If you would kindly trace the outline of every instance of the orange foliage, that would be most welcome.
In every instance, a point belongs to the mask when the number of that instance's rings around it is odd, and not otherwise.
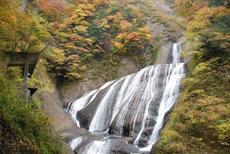
[[[109,3],[111,0],[74,0],[70,1],[74,4],[76,4],[76,5],[81,3],[85,3],[86,4],[87,3],[92,4],[96,6],[98,5],[105,4]]]
[[[48,15],[55,16],[63,14],[65,11],[65,5],[63,0],[37,0],[37,2],[39,9]]]
[[[120,23],[121,30],[126,30],[130,28],[131,26],[132,28],[132,23],[131,23],[126,20],[122,20]]]
[[[120,29],[121,23],[122,25],[121,21],[125,19],[124,18],[123,16],[120,12],[116,12],[115,14],[107,16],[108,17],[102,18],[102,19],[98,21],[99,26],[104,28],[107,29],[112,29],[110,28],[116,29]]]
[[[141,40],[140,35],[140,34],[136,32],[130,32],[132,33],[127,32],[123,32],[125,33],[121,33],[116,36],[117,41],[118,40],[131,41],[131,42],[140,41]]]
[[[140,41],[140,36],[137,32],[133,32],[129,34],[128,34],[126,38],[131,41]]]

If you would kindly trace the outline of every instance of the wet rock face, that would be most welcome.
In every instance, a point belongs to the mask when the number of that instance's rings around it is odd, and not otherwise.
[[[107,138],[103,138],[103,134],[100,134],[98,135],[102,137],[96,137],[90,136],[92,135],[80,137],[74,140],[70,146],[74,149],[75,153],[94,153],[96,152],[102,154],[100,153],[113,154],[125,154],[136,153],[140,150],[138,148],[132,145],[127,143],[128,141],[129,143],[130,138],[124,138],[113,136],[108,136]],[[93,138],[93,142],[92,140]]]
[[[82,128],[89,129],[89,126],[92,119],[96,110],[94,109],[97,108],[98,102],[100,102],[102,99],[105,92],[108,91],[108,88],[105,89],[101,91],[96,95],[99,97],[97,97],[91,101],[91,103],[87,106],[89,107],[85,108],[78,112],[79,113],[75,116],[78,117],[79,121],[80,121],[80,125]],[[93,95],[92,97],[89,99],[92,99]]]
[[[158,54],[156,59],[155,64],[167,64],[171,63],[172,59],[172,54],[171,56],[170,51],[172,51],[173,44],[172,42],[168,42],[164,44],[161,46],[161,48],[159,54]]]
[[[173,44],[171,64],[163,64],[147,67],[141,70],[137,73],[131,74],[120,79],[108,82],[101,87],[86,94],[75,101],[67,105],[66,109],[74,119],[79,127],[85,128],[89,133],[77,138],[71,142],[71,148],[75,150],[76,153],[128,153],[141,153],[141,150],[150,151],[152,145],[157,141],[160,132],[164,124],[165,118],[175,103],[179,93],[179,84],[184,75],[184,64],[180,62],[179,52],[181,49],[178,44]]]
[[[125,76],[129,74],[131,74],[135,72],[138,72],[140,66],[135,63],[129,59],[127,58],[122,58],[121,61],[121,67],[118,69],[117,74],[118,78]]]
[[[94,78],[95,76],[92,70],[88,70],[88,72],[86,72],[83,79],[76,81],[74,81],[70,83],[61,89],[61,94],[63,102],[63,106],[64,105],[67,103],[75,100],[81,96],[89,91],[96,89],[103,85],[107,81],[101,78]],[[140,69],[140,66],[128,58],[122,58],[120,67],[118,69],[116,74],[118,78],[120,78],[129,74],[136,72]]]

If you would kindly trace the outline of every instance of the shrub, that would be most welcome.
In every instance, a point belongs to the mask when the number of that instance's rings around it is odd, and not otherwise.
[[[18,91],[14,84],[1,75],[0,78],[0,87],[1,85],[0,94],[0,152],[3,153],[64,153],[64,148],[60,139],[53,134],[49,126],[49,121],[47,117],[40,111],[40,103],[36,100],[32,100],[28,102],[23,101],[18,95]]]

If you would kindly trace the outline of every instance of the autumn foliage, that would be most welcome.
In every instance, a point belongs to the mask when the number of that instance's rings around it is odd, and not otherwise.
[[[115,1],[91,0],[93,1],[75,1],[67,6],[71,13],[62,20],[53,22],[49,25],[49,29],[52,33],[53,38],[59,43],[59,50],[55,49],[53,51],[57,52],[58,50],[62,56],[57,68],[55,57],[48,60],[51,64],[49,67],[52,72],[56,72],[59,79],[63,80],[76,79],[82,78],[85,70],[90,66],[89,62],[93,60],[97,60],[98,57],[112,57],[111,53],[113,53],[113,58],[121,56],[125,54],[128,55],[139,53],[141,54],[152,48],[153,39],[151,33],[148,28],[139,23],[143,20],[140,14],[137,16],[130,16],[133,12],[139,9],[127,4],[124,6]]]
[[[199,47],[200,47],[202,52],[199,54],[200,58],[210,59],[220,55],[227,54],[228,54],[229,50],[230,44],[229,40],[230,32],[228,27],[229,21],[230,10],[224,7],[214,7],[210,8],[208,7],[204,7],[197,12],[193,20],[190,21],[187,26],[188,32],[187,34],[189,39],[194,38],[198,39],[199,43]]]
[[[45,46],[44,41],[48,40],[49,35],[45,29],[39,22],[39,18],[34,17],[36,16],[31,16],[22,12],[20,7],[19,6],[19,1],[1,1],[1,3],[5,3],[0,5],[0,24],[0,50],[14,51],[21,52],[37,52]]]
[[[44,13],[45,13],[45,15],[49,16],[50,19],[55,20],[53,19],[57,19],[61,16],[65,14],[66,8],[64,4],[64,1],[62,0],[37,0],[37,3],[40,10]]]

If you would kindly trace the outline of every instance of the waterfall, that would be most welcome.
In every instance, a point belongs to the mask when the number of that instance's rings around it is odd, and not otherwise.
[[[149,66],[140,70],[139,72],[126,76],[120,79],[108,82],[101,87],[86,94],[67,105],[66,110],[72,117],[75,121],[78,127],[84,128],[88,130],[89,134],[76,138],[70,142],[70,147],[78,153],[109,153],[115,152],[132,153],[140,153],[144,151],[149,152],[158,139],[161,130],[164,124],[167,113],[170,111],[176,102],[179,94],[179,88],[181,79],[185,76],[184,63],[180,62],[181,43],[174,43],[172,49],[172,63],[168,64],[162,64]]]

